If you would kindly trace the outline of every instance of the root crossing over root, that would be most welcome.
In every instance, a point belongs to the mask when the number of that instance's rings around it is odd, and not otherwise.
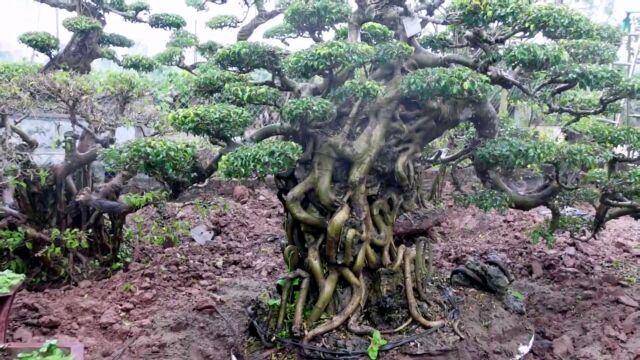
[[[360,301],[364,291],[364,286],[362,274],[359,282],[352,281],[350,285],[352,289],[351,298],[347,306],[338,314],[328,321],[310,331],[304,338],[304,343],[308,343],[314,337],[324,334],[337,328],[340,326],[354,314],[360,305]],[[347,281],[355,279],[352,273],[351,276],[344,276]],[[343,268],[345,272],[350,270]]]

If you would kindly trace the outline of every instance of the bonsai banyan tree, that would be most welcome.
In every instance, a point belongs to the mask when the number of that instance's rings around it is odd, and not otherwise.
[[[428,242],[421,237],[395,237],[394,228],[399,219],[423,205],[416,163],[424,148],[461,126],[472,125],[451,155],[438,150],[425,162],[442,166],[470,162],[486,190],[464,195],[465,202],[485,208],[508,207],[525,210],[547,205],[553,212],[547,228],[537,229],[536,236],[549,239],[555,230],[586,226],[560,211],[566,205],[587,200],[597,209],[587,232],[594,237],[607,221],[624,216],[640,217],[638,156],[640,132],[634,128],[604,124],[596,118],[613,110],[624,99],[638,96],[640,81],[629,79],[613,65],[622,34],[610,26],[592,23],[588,18],[565,6],[532,4],[527,0],[424,1],[414,5],[401,1],[383,2],[327,0],[294,0],[277,3],[275,13],[266,11],[264,2],[254,2],[259,17],[246,23],[229,16],[215,16],[209,23],[210,28],[241,27],[239,41],[224,47],[212,42],[199,44],[195,35],[177,30],[168,48],[153,61],[180,67],[193,74],[188,88],[204,95],[192,103],[176,106],[168,117],[176,129],[208,138],[223,148],[209,168],[230,177],[274,174],[285,210],[283,258],[290,273],[283,284],[276,328],[309,341],[347,323],[351,332],[373,334],[373,328],[359,323],[360,315],[370,307],[378,286],[374,280],[381,268],[403,273],[407,309],[412,319],[427,328],[443,326],[444,319],[427,319],[418,306],[419,301],[428,302]],[[513,128],[506,103],[523,105],[561,126],[567,140],[557,142],[531,130]],[[256,28],[282,12],[283,22],[265,31],[263,37],[288,43],[289,39],[308,38],[316,44],[293,53],[261,42],[247,41]],[[280,120],[238,140],[258,107],[276,108]],[[509,182],[509,174],[524,167],[539,173],[542,180],[534,189],[520,189]],[[208,60],[205,64],[184,64],[184,49],[195,46]],[[187,1],[203,11],[209,1]],[[268,79],[256,80],[256,71],[268,71]],[[148,63],[132,55],[131,64]]]

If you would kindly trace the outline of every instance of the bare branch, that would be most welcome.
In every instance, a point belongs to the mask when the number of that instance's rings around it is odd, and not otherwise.
[[[45,4],[52,7],[66,10],[71,12],[75,12],[76,10],[76,5],[72,3],[66,1],[60,0],[34,0],[40,3]]]
[[[274,136],[286,136],[288,137],[293,135],[297,132],[293,128],[287,125],[279,124],[270,124],[259,129],[247,138],[247,141],[252,142],[259,142]]]
[[[133,15],[131,15],[125,12],[120,11],[106,5],[104,5],[105,12],[110,12],[114,14],[118,15],[129,21],[134,22],[143,23],[147,23],[149,22],[137,16],[139,14]]]
[[[522,194],[510,188],[499,175],[492,171],[489,171],[489,176],[493,184],[500,190],[507,194],[514,206],[513,207],[520,210],[530,210],[539,206],[544,205],[557,194],[560,190],[560,186],[556,182],[547,183],[539,192],[527,194]]]
[[[623,217],[628,216],[630,216],[637,220],[640,219],[640,209],[630,208],[623,208],[621,209],[616,209],[609,211],[604,220],[604,223],[613,220]]]
[[[248,40],[256,29],[260,26],[274,18],[284,12],[280,9],[276,9],[269,11],[260,11],[253,19],[243,26],[240,29],[237,35],[237,41],[244,41]]]
[[[429,160],[427,161],[433,164],[443,164],[448,163],[459,160],[469,155],[476,149],[477,149],[481,142],[477,139],[474,139],[471,143],[467,144],[463,149],[449,156],[441,157],[441,152],[435,156],[431,158],[434,160]]]
[[[570,114],[574,116],[579,120],[581,117],[597,115],[605,112],[610,104],[622,99],[622,97],[617,96],[613,97],[605,98],[604,97],[600,99],[600,105],[597,109],[583,110],[577,110],[571,107],[565,106],[561,106],[551,103],[547,103],[549,108],[546,114],[554,113],[558,113],[560,114],[565,113]],[[570,122],[572,123],[565,125],[565,126],[569,125],[574,122]]]

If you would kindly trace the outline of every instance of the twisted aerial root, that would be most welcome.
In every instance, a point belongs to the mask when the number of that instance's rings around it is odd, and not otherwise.
[[[380,333],[383,334],[392,334],[397,333],[401,331],[411,324],[413,322],[413,318],[409,317],[405,322],[396,328],[395,329],[385,330],[381,330]]]
[[[329,262],[334,263],[336,262],[337,252],[338,243],[341,237],[342,232],[344,228],[344,225],[350,215],[350,207],[348,204],[344,204],[335,214],[331,219],[328,224],[327,231],[327,236],[326,251]]]
[[[382,200],[378,200],[372,205],[371,210],[372,214],[371,215],[373,221],[378,230],[379,236],[375,236],[371,239],[375,245],[381,247],[386,247],[390,245],[393,241],[393,237],[392,222],[388,217],[388,212],[385,212],[385,205],[388,211],[388,205]]]
[[[456,335],[457,335],[463,340],[466,338],[459,328],[459,326],[460,320],[457,319],[452,322],[451,327]]]
[[[361,308],[359,305],[357,309],[354,313],[349,320],[347,324],[347,329],[352,333],[359,335],[372,335],[375,330],[373,327],[367,325],[357,324],[361,317]]]
[[[355,229],[351,228],[346,232],[344,247],[344,256],[343,263],[347,266],[351,266],[353,259],[353,250],[354,242],[358,233]]]
[[[303,208],[302,201],[306,194],[313,189],[315,182],[315,176],[309,176],[293,188],[286,196],[286,200],[285,204],[289,212],[295,219],[301,223],[320,228],[324,228],[327,224],[325,219],[309,212]]]
[[[305,238],[308,248],[308,253],[306,261],[307,267],[309,271],[313,277],[319,289],[324,289],[325,281],[323,267],[320,258],[320,252],[319,248],[322,241],[322,237],[318,238],[317,239],[308,234],[305,234]]]
[[[419,295],[422,300],[432,306],[432,302],[427,294],[424,286],[424,282],[430,279],[432,271],[432,249],[431,244],[427,238],[423,237],[419,237],[416,244],[415,265],[416,286]],[[425,258],[425,251],[426,250],[427,255]]]
[[[286,314],[286,310],[292,281],[290,279],[286,279],[284,284],[281,298],[280,305],[279,313],[276,325],[276,329],[278,332],[281,328]]]
[[[413,183],[413,173],[414,171],[411,165],[411,159],[415,154],[419,152],[417,147],[415,145],[411,145],[407,150],[400,154],[395,164],[395,177],[396,179],[403,189],[407,189],[411,187]]]
[[[303,343],[308,343],[313,338],[333,330],[339,327],[353,315],[360,305],[360,301],[364,290],[364,279],[360,276],[359,286],[358,283],[351,283],[352,290],[351,299],[345,308],[338,314],[328,321],[310,331],[304,338]],[[344,278],[348,281],[349,281],[349,278]]]
[[[355,263],[352,269],[354,273],[361,273],[366,263],[366,261],[365,250],[368,245],[367,243],[363,243],[356,257]]]
[[[309,291],[310,287],[310,279],[307,277],[302,280],[302,281],[298,298],[295,308],[292,329],[293,334],[297,336],[301,336],[303,329],[302,330],[304,308]]]
[[[358,286],[362,286],[359,279],[355,275],[351,270],[346,267],[339,267],[338,270],[340,274],[350,284]]]
[[[392,263],[390,254],[391,244],[392,243],[388,243],[384,246],[383,250],[382,259],[382,263],[383,267],[388,268]]]
[[[411,268],[411,264],[415,254],[415,250],[410,250],[404,252],[404,269],[405,287],[407,302],[411,316],[418,323],[427,328],[443,327],[446,323],[443,320],[433,321],[426,320],[420,313],[418,309],[417,304],[413,290],[413,282]]]
[[[380,259],[370,244],[366,244],[365,247],[365,253],[367,261],[367,263],[370,269],[374,270],[378,269],[381,263]]]
[[[424,255],[425,239],[421,236],[416,243],[414,260],[415,260],[414,270],[415,274],[416,282],[416,286],[419,295],[422,300],[426,301],[427,297],[426,292],[424,288],[424,280],[426,271]]]
[[[337,270],[331,269],[328,276],[324,282],[324,286],[322,287],[318,298],[307,321],[308,327],[320,318],[320,317],[325,310],[331,299],[335,291],[338,280],[339,275]]]
[[[328,208],[335,209],[339,202],[332,190],[331,183],[335,160],[335,154],[331,147],[327,144],[326,144],[316,151],[314,162],[314,171],[317,177],[315,191],[321,203]]]
[[[302,278],[302,282],[300,287],[299,294],[296,304],[292,329],[295,335],[301,335],[302,326],[303,312],[310,287],[310,275],[301,269],[296,269],[296,270],[285,275],[280,279],[285,280],[285,284],[283,288],[282,295],[281,305],[276,329],[279,329],[283,323],[286,312],[284,312],[283,309],[286,311],[286,303],[288,300],[292,284],[293,286],[292,280],[296,278]]]
[[[374,328],[369,326],[357,323],[361,317],[361,312],[363,308],[366,303],[366,299],[367,287],[365,282],[361,281],[360,283],[362,287],[361,296],[359,305],[353,315],[349,319],[347,326],[348,330],[353,333],[357,335],[372,335],[375,330]]]
[[[389,269],[393,271],[397,271],[400,267],[404,258],[404,254],[407,249],[404,245],[400,245],[398,248],[395,261],[391,266]]]

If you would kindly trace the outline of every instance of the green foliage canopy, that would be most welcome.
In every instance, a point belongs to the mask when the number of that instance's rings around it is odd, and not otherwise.
[[[289,56],[286,60],[284,66],[287,73],[294,77],[303,78],[307,79],[317,75],[324,75],[341,67],[350,66],[356,67],[361,66],[369,62],[374,58],[375,52],[374,48],[366,44],[360,43],[349,43],[341,41],[328,41],[297,52]]]
[[[318,97],[307,97],[288,101],[283,107],[281,111],[283,120],[292,125],[307,126],[320,126],[332,120],[336,115],[335,107],[332,102]]]
[[[113,33],[103,33],[99,41],[100,45],[105,46],[112,46],[116,47],[129,48],[134,45],[134,41],[122,35]]]
[[[238,27],[241,22],[236,16],[232,15],[220,15],[212,17],[206,24],[208,28],[215,29],[233,28]]]
[[[224,176],[230,178],[245,178],[254,176],[259,178],[263,178],[268,175],[275,175],[284,171],[292,167],[301,155],[302,151],[301,147],[296,143],[281,141],[267,141],[262,143],[244,145],[235,151],[222,157],[219,166],[219,172]]]
[[[148,21],[149,25],[154,28],[158,28],[168,30],[179,30],[186,26],[186,20],[181,16],[176,14],[164,13],[160,13],[158,14],[154,14],[150,16]]]
[[[124,56],[121,63],[122,67],[126,69],[131,69],[142,72],[149,72],[153,71],[158,67],[158,63],[154,59],[141,55],[134,54]]]
[[[193,47],[198,45],[198,39],[196,35],[185,30],[179,29],[172,32],[170,39],[167,44],[167,47],[172,48],[181,48],[181,49]]]
[[[274,71],[279,69],[282,55],[282,50],[263,43],[242,41],[222,48],[218,51],[215,57],[216,62],[221,68],[229,70],[235,70],[241,73],[247,73],[259,69],[264,69]]]
[[[103,26],[97,19],[91,17],[85,16],[80,15],[80,16],[71,17],[66,19],[62,22],[63,26],[70,32],[79,34],[91,32],[96,31],[101,31]]]
[[[105,150],[101,156],[107,169],[114,171],[128,171],[132,173],[143,173],[156,178],[161,181],[170,182],[180,181],[188,183],[194,174],[197,163],[197,150],[196,145],[192,143],[156,138],[140,138]]]
[[[47,32],[27,32],[19,36],[20,43],[24,44],[37,51],[44,54],[49,57],[53,57],[53,54],[58,50],[59,46],[59,40],[54,36]]]
[[[318,34],[329,29],[333,25],[346,22],[351,12],[351,9],[347,1],[341,0],[292,0],[288,5],[285,12],[285,22],[301,33]]]
[[[228,140],[240,135],[251,122],[251,118],[250,114],[246,109],[230,104],[219,103],[211,105],[199,105],[184,109],[180,109],[170,114],[169,119],[172,126],[177,129],[194,135],[205,136],[213,140],[217,139]]]
[[[427,99],[433,97],[464,98],[480,98],[486,96],[492,89],[489,79],[484,75],[478,73],[466,68],[457,67],[452,69],[434,68],[421,69],[407,76],[403,79],[402,86],[403,91],[406,95],[420,99]]]

